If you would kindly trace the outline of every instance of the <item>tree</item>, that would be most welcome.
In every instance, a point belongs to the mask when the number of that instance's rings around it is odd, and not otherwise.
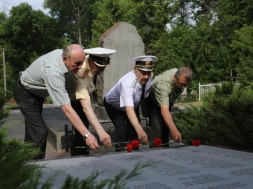
[[[232,49],[235,55],[236,58],[237,56],[238,63],[235,67],[238,74],[240,83],[247,85],[251,85],[253,80],[253,70],[252,66],[253,60],[253,53],[252,55],[253,49],[253,26],[249,26],[245,25],[244,27],[239,30],[234,31],[236,34],[231,44]]]
[[[152,43],[156,41],[161,34],[166,32],[166,25],[168,22],[168,11],[167,9],[168,5],[167,1],[157,0],[158,1],[144,0],[131,0],[127,1],[121,0],[102,0],[95,3],[93,11],[95,9],[97,16],[94,21],[93,30],[94,38],[93,44],[97,43],[98,38],[107,30],[115,24],[122,21],[134,25],[141,36],[144,42],[146,49],[146,54],[152,54]]]
[[[44,5],[44,7],[49,9],[50,11],[49,12],[52,18],[54,18],[57,23],[58,23],[58,27],[57,27],[70,43],[78,43],[83,45],[86,47],[88,46],[92,38],[91,28],[92,24],[92,20],[94,19],[94,14],[92,10],[92,5],[94,4],[95,0],[45,0]]]
[[[133,19],[132,24],[135,25],[141,36],[144,42],[146,50],[146,54],[153,54],[152,46],[160,37],[160,36],[165,34],[166,33],[167,25],[170,21],[168,15],[169,15],[169,11],[168,9],[169,3],[168,1],[158,0],[155,1],[151,0],[142,0],[140,1],[136,0],[137,3],[136,8],[136,13],[137,13]]]
[[[158,62],[155,67],[155,73],[158,74],[162,72],[171,68],[177,68],[184,65],[192,67],[193,65],[194,60],[193,59],[194,55],[193,55],[196,48],[194,33],[190,26],[184,25],[186,26],[178,26],[172,30],[165,34],[160,36],[159,40],[156,41],[153,46],[154,54],[158,55],[159,59]]]
[[[31,6],[26,3],[23,3],[18,6],[14,7],[10,10],[10,17],[4,21],[2,25],[3,31],[0,35],[0,37],[3,41],[6,52],[6,60],[10,65],[12,69],[14,78],[17,78],[19,72],[25,69],[33,61],[38,57],[56,48],[62,48],[64,41],[61,34],[57,33],[57,28],[54,27],[55,23],[53,19],[46,15],[41,11],[34,11]]]
[[[98,42],[98,38],[105,32],[115,24],[118,22],[127,22],[131,24],[131,23],[133,19],[136,15],[137,14],[136,9],[136,4],[131,0],[127,1],[123,0],[102,0],[96,2],[93,7],[93,10],[96,15],[96,17],[93,22],[92,32],[94,37],[93,38],[91,46],[97,46]]]

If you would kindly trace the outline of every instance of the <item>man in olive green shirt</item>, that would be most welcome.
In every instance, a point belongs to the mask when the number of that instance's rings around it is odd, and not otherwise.
[[[174,103],[178,96],[182,93],[184,89],[192,80],[192,70],[187,67],[182,67],[178,69],[175,68],[164,72],[160,74],[155,77],[151,84],[151,91],[146,101],[148,117],[149,121],[150,132],[149,141],[153,142],[155,138],[159,138],[162,140],[163,146],[168,146],[169,138],[169,130],[175,142],[181,142],[182,138],[180,133],[174,123],[171,113],[171,109]],[[152,145],[149,146],[152,147]]]

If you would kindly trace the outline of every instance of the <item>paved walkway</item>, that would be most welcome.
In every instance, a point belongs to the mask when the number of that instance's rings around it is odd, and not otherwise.
[[[15,139],[19,139],[22,143],[24,139],[25,130],[24,119],[19,109],[12,109],[9,115],[4,124],[8,127],[9,132],[8,137]],[[64,124],[69,122],[68,121],[66,117],[60,108],[55,108],[51,105],[44,105],[43,114],[44,119],[45,118],[46,122],[53,123],[52,121],[56,122],[53,124],[57,124],[61,125],[61,123],[64,131]],[[47,142],[47,146],[46,157],[45,159],[54,159],[70,157],[70,152],[66,152],[66,149],[56,150],[50,142]]]

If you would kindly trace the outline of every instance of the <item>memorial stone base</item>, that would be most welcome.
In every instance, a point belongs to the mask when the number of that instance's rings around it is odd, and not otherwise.
[[[141,146],[138,151],[116,153],[109,150],[106,155],[102,155],[54,160],[35,162],[41,165],[44,165],[42,181],[56,172],[60,173],[54,184],[54,188],[61,188],[65,180],[68,175],[81,179],[85,179],[94,172],[99,171],[98,181],[101,179],[112,178],[121,171],[125,169],[130,172],[136,165],[147,162],[152,162],[150,165],[142,170],[140,175],[134,177],[126,181],[126,186],[132,189],[218,189],[253,189],[253,153],[239,151],[202,145],[198,147],[192,146],[178,146],[167,148],[151,149],[146,146]]]

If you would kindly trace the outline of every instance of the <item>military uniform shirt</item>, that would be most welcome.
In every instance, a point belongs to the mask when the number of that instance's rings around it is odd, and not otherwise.
[[[160,105],[165,105],[172,106],[177,98],[183,91],[183,90],[178,88],[174,86],[174,76],[176,72],[179,69],[174,68],[174,69],[169,70],[162,73],[155,77],[151,84],[151,89],[154,94],[155,98],[154,100]]]
[[[122,77],[112,89],[107,93],[105,97],[107,102],[117,109],[124,111],[126,106],[131,106],[135,108],[139,107],[139,103],[141,98],[142,89],[142,85],[138,80],[133,70]],[[149,92],[148,90],[151,86],[152,76],[151,76],[146,84],[144,96],[145,99],[148,96]]]
[[[58,49],[44,55],[40,57],[31,64],[26,70],[21,73],[20,80],[21,84],[29,91],[36,96],[44,98],[50,95],[54,105],[59,106],[67,104],[70,104],[70,100],[68,96],[67,92],[65,88],[65,74],[68,70],[64,63],[62,59],[62,49]]]

